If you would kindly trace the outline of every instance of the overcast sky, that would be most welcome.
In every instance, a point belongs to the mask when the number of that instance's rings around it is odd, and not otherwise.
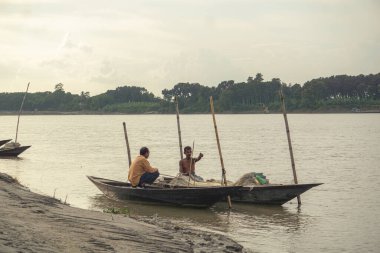
[[[342,74],[354,75],[380,73],[380,0],[374,0],[123,0],[93,1],[63,0],[0,0],[0,92],[25,91],[27,82],[31,82],[30,91],[53,91],[56,83],[63,83],[65,91],[77,94],[88,90],[92,96],[120,86],[129,85],[143,86],[159,97],[163,88],[171,89],[178,82],[197,82],[203,85],[214,86],[224,80],[246,81],[248,76],[253,76],[260,71],[266,80],[278,78],[287,83],[302,83],[313,78]]]

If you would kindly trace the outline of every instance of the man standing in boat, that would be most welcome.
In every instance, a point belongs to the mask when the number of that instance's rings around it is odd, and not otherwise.
[[[139,186],[140,187],[144,187],[145,184],[152,184],[159,176],[159,172],[157,168],[152,167],[147,159],[148,159],[150,153],[148,148],[143,146],[140,150],[140,154],[132,163],[129,169],[129,172],[128,179],[131,183],[133,187]]]
[[[200,161],[203,156],[202,152],[201,154],[200,152],[197,158],[192,158],[192,149],[190,146],[186,146],[184,149],[184,153],[186,157],[179,162],[179,172],[183,174],[188,176],[190,175],[191,176],[193,180],[200,182],[200,181],[204,181],[203,178],[195,174],[195,163],[199,161]],[[190,168],[191,166],[191,170]]]

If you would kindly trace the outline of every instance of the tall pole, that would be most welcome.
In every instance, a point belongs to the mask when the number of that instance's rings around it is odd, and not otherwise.
[[[124,130],[125,138],[127,149],[128,158],[129,168],[131,165],[131,157],[129,144],[128,137],[127,133],[126,124],[127,123],[123,122],[123,126]]]
[[[218,132],[215,116],[213,101],[212,95],[210,98],[210,107],[213,119],[214,126],[216,137],[219,154],[222,170],[222,185],[227,186],[226,173],[225,166],[224,168],[224,163],[222,155],[221,149]],[[227,199],[227,201],[230,209],[232,207],[231,200],[230,196],[228,194]]]
[[[182,161],[183,158],[182,145],[181,132],[180,125],[179,114],[179,110],[178,99],[179,98],[175,97],[176,109],[177,125],[178,131],[179,141],[180,157]]]
[[[29,88],[30,82],[29,82],[27,86],[27,88],[23,98],[22,102],[18,115],[17,125],[16,130],[16,134],[15,143],[17,143],[18,134],[19,122],[20,117],[22,110],[25,99]]]
[[[190,164],[189,175],[188,175],[189,177],[188,182],[188,186],[190,185],[190,181],[192,173],[193,160],[194,146],[195,142],[193,141],[192,149],[190,158],[191,160],[190,159]],[[194,185],[195,183],[195,178],[194,180]]]
[[[291,161],[291,164],[293,173],[294,183],[297,184],[298,184],[297,176],[296,171],[294,158],[293,153],[292,145],[291,140],[290,133],[287,116],[284,98],[283,92],[281,87],[280,91],[281,107],[284,118],[287,136],[288,143]],[[301,205],[301,200],[299,194],[297,197],[298,205]]]

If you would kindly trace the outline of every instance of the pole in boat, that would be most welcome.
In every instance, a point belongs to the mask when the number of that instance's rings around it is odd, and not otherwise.
[[[192,170],[193,161],[194,145],[195,141],[193,141],[192,149],[190,158],[190,162],[189,175],[188,186],[190,185],[190,181],[192,172],[191,170]],[[195,180],[194,178],[194,182],[195,184]]]
[[[210,100],[210,107],[213,119],[217,143],[220,159],[221,164],[222,168],[222,185],[227,186],[226,173],[226,171],[224,165],[221,149],[219,138],[216,121],[215,116],[213,101],[213,97],[211,95]],[[227,199],[227,201],[230,209],[232,207],[231,200],[230,196],[228,194]]]
[[[182,144],[181,131],[180,127],[179,112],[178,98],[176,97],[175,96],[176,110],[177,124],[178,130],[179,142],[180,156],[181,160],[183,159]]]
[[[286,130],[288,143],[291,161],[292,171],[293,171],[294,183],[297,184],[298,184],[297,176],[296,171],[294,158],[293,153],[292,145],[291,140],[289,127],[286,110],[283,92],[281,87],[280,91],[281,107],[284,118]],[[298,205],[301,205],[301,200],[299,194],[297,197]]]
[[[17,143],[18,133],[19,121],[23,106],[29,87],[30,83],[30,81],[27,86],[27,88],[23,98],[22,102],[18,115],[17,125],[16,130],[16,134],[15,143]]]
[[[123,126],[124,130],[125,138],[127,149],[128,158],[129,168],[131,165],[131,157],[129,144],[128,137],[127,133],[126,124],[127,123],[123,122]]]

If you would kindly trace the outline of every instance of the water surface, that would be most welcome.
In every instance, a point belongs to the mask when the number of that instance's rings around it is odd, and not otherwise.
[[[296,199],[280,207],[242,205],[234,204],[232,210],[228,212],[226,203],[219,203],[210,209],[202,210],[153,205],[139,202],[121,203],[107,200],[85,176],[92,175],[118,180],[127,180],[128,164],[122,122],[126,121],[133,158],[141,146],[148,146],[151,151],[150,162],[164,174],[175,175],[178,170],[179,151],[176,119],[175,115],[117,115],[99,116],[95,115],[55,116],[21,116],[19,140],[22,145],[33,145],[17,159],[0,159],[0,171],[12,175],[33,191],[65,200],[73,206],[101,211],[107,207],[120,206],[128,207],[131,216],[159,217],[186,226],[223,233],[231,237],[249,249],[259,252],[379,252],[380,221],[378,217],[380,191],[380,114],[294,114],[288,115],[299,182],[304,183],[324,182],[324,184],[301,195],[302,206],[297,208]],[[283,119],[281,115],[217,115],[217,120],[223,155],[228,180],[234,181],[247,172],[262,172],[274,183],[291,184],[293,179]],[[197,165],[196,172],[206,178],[221,178],[221,170],[211,115],[182,115],[181,122],[183,145],[191,145],[195,141],[195,153],[202,152],[205,156]],[[0,116],[0,139],[14,138],[17,116]]]

